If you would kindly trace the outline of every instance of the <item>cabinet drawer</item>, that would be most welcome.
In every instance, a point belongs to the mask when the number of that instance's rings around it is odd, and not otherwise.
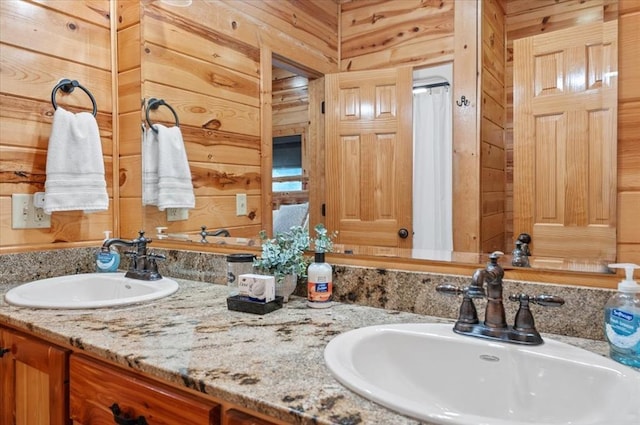
[[[215,402],[202,399],[150,380],[102,363],[72,354],[70,361],[70,404],[71,418],[75,424],[88,425],[111,425],[116,424],[112,407],[115,403],[120,409],[119,416],[134,419],[143,416],[148,425],[182,425],[187,424],[220,425],[220,406]]]
[[[276,425],[275,423],[259,418],[244,412],[237,410],[233,409],[227,411],[225,415],[226,423],[228,425]]]

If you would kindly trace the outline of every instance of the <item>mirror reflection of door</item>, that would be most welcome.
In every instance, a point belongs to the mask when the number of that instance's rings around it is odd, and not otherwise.
[[[334,74],[325,76],[326,86],[326,181],[327,193],[326,224],[329,229],[338,231],[338,242],[348,246],[372,245],[384,248],[412,248],[412,212],[412,69],[404,68]]]
[[[514,169],[514,233],[526,232],[532,235],[532,254],[537,257],[590,259],[613,262],[616,255],[616,174],[617,42],[617,21],[604,23],[594,23],[514,41],[514,163],[519,164]]]

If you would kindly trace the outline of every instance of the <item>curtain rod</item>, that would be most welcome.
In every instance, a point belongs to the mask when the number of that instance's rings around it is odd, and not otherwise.
[[[413,89],[429,89],[439,87],[448,87],[451,85],[447,82],[439,82],[441,83],[437,83],[422,85],[418,85],[413,87]]]

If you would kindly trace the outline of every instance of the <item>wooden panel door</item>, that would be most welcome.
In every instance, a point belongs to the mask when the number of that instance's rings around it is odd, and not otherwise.
[[[326,75],[326,225],[328,229],[339,231],[337,242],[349,245],[371,245],[388,247],[411,248],[412,244],[412,70],[408,68],[391,69]],[[404,238],[398,234],[403,228],[408,235]]]
[[[532,255],[539,257],[566,257],[614,261],[616,253],[616,166],[617,144],[616,125],[617,103],[617,21],[603,24],[596,23],[514,41],[514,234],[525,232],[532,235]]]
[[[63,425],[69,423],[68,406],[68,390],[67,351],[5,329],[0,329],[0,349],[2,353],[0,360],[0,424],[29,425]]]

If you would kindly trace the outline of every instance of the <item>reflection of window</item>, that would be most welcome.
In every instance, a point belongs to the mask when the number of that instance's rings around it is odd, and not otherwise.
[[[281,191],[287,191],[302,190],[302,167],[301,138],[300,134],[291,136],[273,137],[273,165],[272,174],[273,184],[272,189],[274,192]]]

